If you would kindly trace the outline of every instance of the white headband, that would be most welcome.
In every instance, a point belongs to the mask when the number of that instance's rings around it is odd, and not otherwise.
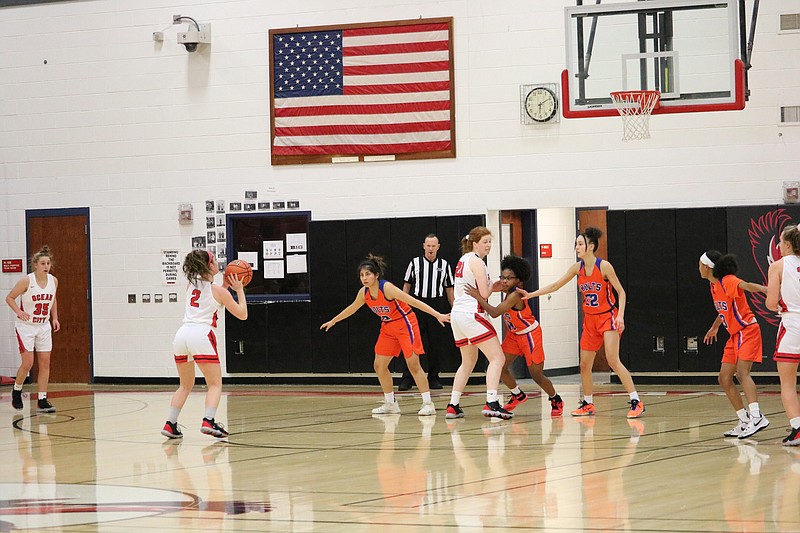
[[[715,265],[714,262],[711,261],[706,254],[707,253],[703,253],[700,258],[700,262],[709,267],[713,269]]]

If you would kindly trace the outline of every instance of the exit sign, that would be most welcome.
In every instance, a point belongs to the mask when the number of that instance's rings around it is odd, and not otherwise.
[[[2,273],[20,273],[24,270],[22,270],[23,263],[22,259],[2,259]]]

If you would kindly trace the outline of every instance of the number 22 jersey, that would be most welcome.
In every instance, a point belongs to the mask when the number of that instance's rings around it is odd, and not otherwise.
[[[608,281],[604,279],[600,267],[602,259],[596,258],[593,270],[591,275],[586,275],[586,265],[582,259],[577,282],[583,297],[583,310],[585,314],[600,314],[608,312],[615,306],[615,298],[613,294],[611,285]]]

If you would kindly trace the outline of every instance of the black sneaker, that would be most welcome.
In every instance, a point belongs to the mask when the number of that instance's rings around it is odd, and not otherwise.
[[[22,391],[20,390],[12,390],[12,405],[14,409],[19,410],[23,410]]]
[[[504,419],[510,419],[514,416],[513,413],[508,411],[502,407],[500,405],[499,401],[494,401],[492,402],[487,402],[484,407],[482,411],[482,415],[489,417],[494,417]]]
[[[446,410],[446,415],[445,415],[447,419],[454,419],[463,418],[465,415],[459,404],[448,404]]]
[[[408,391],[413,387],[414,383],[413,378],[409,376],[408,377],[404,376],[401,380],[398,386],[398,391]]]
[[[221,424],[216,423],[214,419],[203,418],[201,428],[201,432],[205,434],[211,435],[217,438],[226,438],[229,434],[224,428]]]
[[[184,437],[177,423],[166,421],[164,426],[162,430],[161,429],[161,434],[171,439],[176,439]]]
[[[52,413],[56,411],[56,409],[46,398],[38,399],[37,406],[37,411],[40,413]]]
[[[790,433],[782,442],[782,446],[796,446],[800,445],[800,428],[790,428]]]

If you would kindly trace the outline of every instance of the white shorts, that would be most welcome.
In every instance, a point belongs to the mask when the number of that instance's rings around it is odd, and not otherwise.
[[[177,332],[173,341],[173,346],[174,358],[176,363],[181,363],[193,360],[198,363],[215,363],[219,364],[219,358],[217,350],[217,340],[214,328],[208,325],[200,324],[183,324]]]
[[[461,347],[470,344],[476,345],[497,336],[496,331],[491,323],[487,313],[471,313],[451,312],[451,324],[456,346]]]
[[[780,362],[787,362],[796,363],[800,362],[800,315],[793,313],[784,313],[781,317],[781,322],[778,329],[774,360]]]
[[[51,321],[41,324],[35,324],[19,322],[15,322],[16,334],[20,353],[37,351],[38,352],[52,352],[52,330]]]

